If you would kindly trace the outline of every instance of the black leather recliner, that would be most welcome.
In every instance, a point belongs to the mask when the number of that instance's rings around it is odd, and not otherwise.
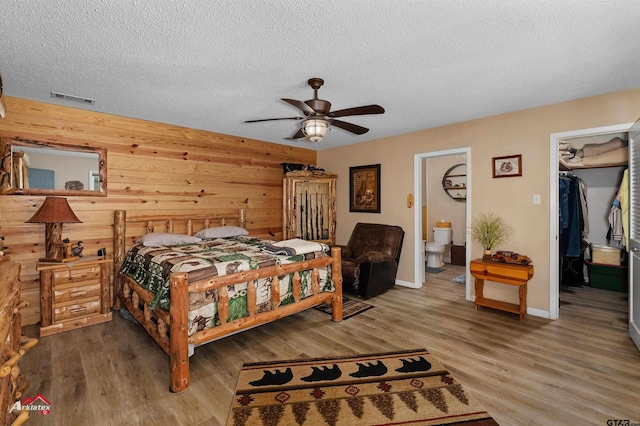
[[[367,299],[383,293],[394,286],[404,237],[404,232],[401,227],[392,225],[361,223],[357,223],[347,245],[338,245],[342,250],[343,291],[356,294]]]

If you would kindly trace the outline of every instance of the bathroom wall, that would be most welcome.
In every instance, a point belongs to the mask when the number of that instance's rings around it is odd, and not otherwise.
[[[461,154],[430,158],[425,160],[425,177],[426,181],[424,186],[425,190],[423,197],[426,207],[427,214],[426,227],[426,235],[428,243],[433,241],[433,227],[435,227],[437,222],[443,220],[451,223],[452,227],[452,240],[455,245],[464,245],[466,238],[466,203],[462,201],[452,199],[443,188],[442,183],[443,177],[449,168],[457,164],[466,163],[466,156]],[[444,262],[450,262],[450,248],[447,249],[443,257]],[[466,172],[466,167],[461,167],[456,169],[454,173],[458,174],[462,174]],[[456,195],[457,191],[448,191],[452,195]],[[461,190],[459,195],[464,195],[465,191]]]

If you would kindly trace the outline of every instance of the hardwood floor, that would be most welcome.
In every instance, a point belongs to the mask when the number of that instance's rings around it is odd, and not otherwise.
[[[561,293],[560,320],[552,321],[528,316],[521,322],[516,315],[484,308],[475,311],[472,303],[464,300],[464,285],[451,282],[452,278],[464,272],[464,267],[447,265],[446,270],[438,274],[427,274],[425,286],[418,290],[397,287],[369,301],[375,308],[340,323],[332,323],[329,316],[313,309],[200,347],[191,359],[192,386],[181,394],[171,394],[168,389],[168,359],[140,327],[115,315],[112,322],[42,338],[37,346],[24,357],[21,366],[31,384],[24,397],[40,394],[53,404],[49,416],[31,412],[30,425],[225,425],[237,377],[243,362],[356,354],[417,348],[428,348],[501,425],[606,425],[608,419],[626,419],[640,423],[640,354],[627,334],[627,294],[588,288],[572,288]],[[25,326],[25,335],[36,336],[37,328]]]

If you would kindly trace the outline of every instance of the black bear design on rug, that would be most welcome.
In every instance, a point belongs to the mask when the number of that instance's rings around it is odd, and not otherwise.
[[[313,366],[312,369],[312,373],[308,376],[301,378],[301,380],[308,382],[312,382],[328,380],[335,380],[341,377],[342,373],[340,369],[336,363],[330,368],[324,365],[321,369],[317,367]]]
[[[358,371],[350,374],[350,376],[359,378],[377,376],[381,376],[387,373],[388,369],[379,359],[375,365],[371,362],[363,363],[356,363],[359,367]]]
[[[418,360],[410,359],[401,359],[403,366],[395,370],[398,372],[408,373],[411,372],[426,371],[430,370],[432,366],[424,357],[420,356]]]
[[[249,383],[250,385],[255,386],[283,385],[293,380],[293,374],[291,368],[287,368],[284,372],[279,369],[271,371],[267,370],[263,370],[263,378]],[[337,380],[342,376],[342,372],[337,364],[334,364],[330,367],[325,365],[320,367],[312,366],[312,373],[306,376],[299,379],[306,382],[330,381]],[[362,363],[356,362],[358,366],[358,371],[350,374],[351,377],[361,378],[383,376],[389,371],[387,367],[382,361],[378,360],[375,363],[371,362],[366,362]],[[403,373],[419,372],[431,370],[432,366],[424,357],[421,356],[416,359],[401,359],[402,367],[396,369],[395,371]]]
[[[249,384],[253,386],[261,386],[278,385],[282,385],[287,383],[293,379],[293,374],[291,368],[287,368],[284,373],[278,369],[273,372],[267,370],[263,370],[264,374],[262,379],[250,382]]]

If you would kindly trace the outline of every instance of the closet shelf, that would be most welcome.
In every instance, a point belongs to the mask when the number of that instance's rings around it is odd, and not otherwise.
[[[623,167],[628,165],[629,157],[629,153],[628,142],[617,136],[616,136],[607,142],[601,143],[589,143],[585,144],[580,148],[575,148],[567,141],[561,141],[559,145],[558,159],[560,170],[565,171],[579,169],[604,168],[607,167]]]
[[[560,160],[559,165],[559,171],[567,171],[587,169],[609,168],[610,167],[628,167],[628,162],[622,163],[610,163],[598,165],[590,166],[569,166]]]

